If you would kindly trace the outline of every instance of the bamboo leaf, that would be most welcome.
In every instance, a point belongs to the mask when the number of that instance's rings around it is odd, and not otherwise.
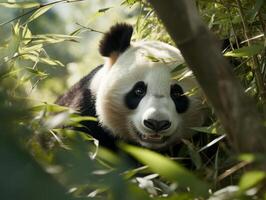
[[[65,65],[63,64],[59,61],[54,59],[48,58],[39,58],[39,61],[46,64],[56,66],[62,66],[62,67]]]
[[[225,53],[224,56],[241,57],[249,57],[257,54],[261,52],[264,48],[264,46],[262,45],[253,45],[248,47],[244,47],[228,52]]]
[[[56,112],[71,111],[68,107],[60,106],[56,104],[49,104],[43,103],[45,104],[38,105],[31,108],[30,111],[35,112],[39,112],[43,110],[45,110],[49,112]]]
[[[42,44],[36,44],[38,45],[34,45],[29,47],[23,47],[21,48],[20,46],[19,51],[20,52],[18,53],[23,54],[31,52],[37,52],[42,51],[40,50],[44,47],[43,46]]]
[[[246,190],[250,188],[255,186],[256,185],[264,179],[266,178],[266,172],[262,171],[252,171],[245,173],[241,178],[239,184],[240,189],[242,190]]]
[[[43,34],[41,35],[37,35],[26,38],[27,40],[32,41],[32,44],[37,44],[46,43],[52,44],[61,42],[66,41],[72,41],[77,42],[77,40],[79,37],[69,35],[55,34]]]
[[[34,20],[39,17],[45,13],[54,6],[54,4],[50,4],[52,5],[49,5],[41,7],[32,14],[25,23],[26,24]]]
[[[40,76],[45,77],[49,75],[45,73],[35,69],[28,67],[24,68],[29,72],[38,76]]]
[[[199,195],[203,197],[206,197],[208,193],[208,188],[209,188],[207,184],[199,179],[186,169],[177,163],[157,153],[150,150],[138,147],[133,146],[131,145],[121,144],[121,147],[128,153],[144,164],[148,165],[151,171],[152,171],[159,174],[167,179],[171,181],[177,182],[180,186],[185,188],[189,187],[190,188],[192,193],[196,195]]]

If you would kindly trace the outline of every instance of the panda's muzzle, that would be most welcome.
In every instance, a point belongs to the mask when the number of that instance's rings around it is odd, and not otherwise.
[[[161,134],[157,132],[149,133],[141,133],[141,132],[137,130],[137,129],[134,125],[132,126],[134,131],[141,141],[149,143],[163,143],[171,136],[168,136]]]

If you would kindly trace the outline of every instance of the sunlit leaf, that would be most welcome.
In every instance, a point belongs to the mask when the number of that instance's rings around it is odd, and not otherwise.
[[[50,58],[39,58],[39,61],[46,64],[56,66],[57,65],[58,66],[62,66],[63,68],[64,64],[63,65],[60,61]]]
[[[24,26],[22,30],[22,35],[23,41],[26,45],[27,44],[31,41],[30,40],[26,40],[25,42],[24,38],[29,38],[33,35],[32,34],[30,30],[27,25],[25,26]]]
[[[31,108],[30,111],[35,112],[41,112],[39,111],[45,110],[49,112],[58,112],[69,111],[67,110],[72,111],[67,107],[62,106],[55,104],[41,104],[43,105],[38,105]]]
[[[25,67],[26,70],[31,73],[39,76],[47,76],[49,75],[45,73],[35,69],[29,67]]]
[[[32,8],[40,6],[40,3],[36,2],[24,1],[26,2],[1,2],[0,5],[1,7],[14,8],[24,8],[22,9]]]
[[[12,26],[12,32],[14,36],[19,36],[20,25],[21,24],[17,23],[16,24]]]
[[[77,122],[86,121],[92,121],[97,122],[98,121],[96,117],[88,116],[82,116],[78,115],[76,116],[71,118],[71,121],[73,121],[77,123]]]
[[[19,53],[22,54],[23,54],[34,51],[42,51],[40,50],[44,47],[43,46],[42,44],[39,44],[37,45],[26,47],[19,48]]]
[[[253,45],[249,47],[244,47],[231,51],[227,52],[224,54],[225,56],[240,57],[249,57],[257,54],[261,52],[264,48],[264,46],[262,45]]]
[[[26,60],[30,60],[34,62],[39,62],[39,53],[34,51],[33,51],[29,53],[27,53],[25,54],[20,56],[20,58]]]
[[[52,5],[48,5],[41,7],[37,10],[29,17],[25,23],[26,24],[34,20],[42,15],[52,8],[54,5],[55,4],[50,4]]]
[[[244,161],[249,163],[256,162],[266,162],[266,158],[264,154],[262,152],[261,154],[257,153],[255,154],[254,152],[253,154],[249,153],[243,153],[245,154],[240,154],[238,157],[239,160]]]
[[[250,188],[256,185],[264,179],[266,178],[266,172],[264,171],[249,171],[251,172],[246,172],[241,178],[239,184],[239,186],[241,190],[245,190]]]
[[[65,41],[70,41],[77,42],[77,39],[79,39],[79,37],[71,35],[55,34],[41,34],[39,35],[34,35],[30,37],[26,38],[27,40],[32,41],[32,44],[43,44],[41,43],[49,44],[47,43],[52,44],[57,43]]]
[[[144,164],[148,165],[151,170],[152,171],[159,174],[169,180],[176,182],[181,186],[185,188],[189,187],[190,188],[192,193],[196,195],[200,195],[201,196],[206,197],[208,193],[208,188],[207,184],[196,177],[190,172],[177,163],[157,153],[147,149],[142,148],[129,145],[121,144],[121,147],[127,152]]]

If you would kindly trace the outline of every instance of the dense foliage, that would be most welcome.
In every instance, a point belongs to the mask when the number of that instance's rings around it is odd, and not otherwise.
[[[95,118],[78,116],[73,110],[53,104],[54,95],[63,91],[67,74],[64,66],[71,67],[69,63],[76,59],[81,67],[87,65],[88,61],[83,58],[88,52],[83,52],[82,56],[77,55],[70,49],[74,46],[81,46],[85,36],[84,32],[98,34],[105,30],[92,29],[90,24],[99,23],[116,8],[111,6],[107,7],[102,1],[96,1],[100,5],[104,4],[85,24],[77,22],[78,28],[67,33],[60,25],[62,21],[53,10],[61,3],[70,6],[75,3],[78,9],[82,10],[82,3],[92,4],[92,1],[78,0],[61,0],[48,3],[23,1],[0,2],[1,11],[5,10],[5,20],[0,22],[0,82],[0,156],[1,160],[0,171],[0,199],[88,199],[92,198],[105,199],[149,199],[153,197],[157,199],[266,199],[266,189],[265,155],[251,154],[239,154],[226,139],[226,134],[210,108],[210,124],[205,127],[190,127],[200,132],[197,137],[183,139],[182,148],[174,158],[137,147],[121,143],[120,148],[142,163],[137,166],[123,153],[116,154],[99,146],[97,140],[81,132],[59,128],[63,125],[80,126],[79,122],[83,120],[96,120]],[[266,20],[266,5],[264,0],[249,1],[245,0],[196,0],[199,13],[209,27],[221,41],[224,55],[228,58],[236,75],[241,82],[246,93],[254,99],[261,115],[266,118],[266,52],[265,48]],[[115,6],[129,10],[128,14],[121,16],[135,25],[134,39],[153,39],[173,43],[148,2],[136,0],[126,0]]]

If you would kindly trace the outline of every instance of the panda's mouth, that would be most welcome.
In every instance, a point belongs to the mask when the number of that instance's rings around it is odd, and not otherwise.
[[[160,143],[160,144],[165,142],[170,136],[165,136],[158,133],[150,133],[144,134],[146,133],[141,133],[133,124],[132,126],[134,131],[141,141],[149,143]]]

